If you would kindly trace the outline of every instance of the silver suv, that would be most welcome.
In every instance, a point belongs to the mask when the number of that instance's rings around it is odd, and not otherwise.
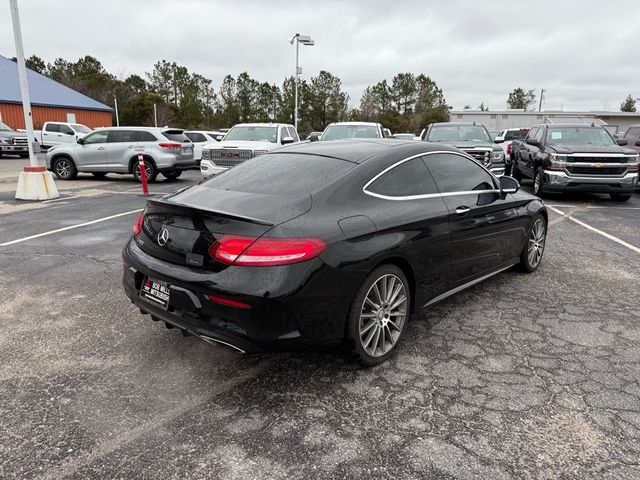
[[[108,173],[126,174],[131,172],[136,180],[140,181],[140,169],[138,159],[139,154],[143,155],[147,181],[153,182],[159,173],[169,179],[177,179],[185,169],[197,169],[198,165],[194,158],[193,144],[180,129],[144,127],[115,127],[96,130],[74,143],[51,147],[46,154],[46,168],[54,172],[59,179],[68,180],[75,178],[78,172],[88,172],[98,177],[103,177]]]

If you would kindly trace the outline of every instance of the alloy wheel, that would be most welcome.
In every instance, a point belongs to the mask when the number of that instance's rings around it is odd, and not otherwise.
[[[146,176],[147,180],[149,179],[152,173],[151,166],[146,162],[144,162]],[[135,169],[136,176],[141,179],[141,173],[140,169],[139,164],[136,164]]]
[[[540,181],[541,183],[540,174],[538,173],[536,173],[534,177],[534,193],[537,195],[539,193],[540,187]]]
[[[71,166],[68,160],[64,159],[61,159],[56,162],[55,169],[55,171],[58,176],[62,178],[66,178],[70,176],[72,171]]]
[[[408,311],[407,294],[405,285],[399,277],[393,274],[385,274],[376,280],[368,291],[362,306],[359,320],[358,331],[361,344],[366,353],[374,357],[383,356],[393,349],[399,338],[406,320]]]
[[[546,237],[546,228],[544,220],[540,218],[538,218],[532,227],[529,239],[528,256],[528,260],[531,267],[536,268],[539,264],[542,258],[544,250]]]

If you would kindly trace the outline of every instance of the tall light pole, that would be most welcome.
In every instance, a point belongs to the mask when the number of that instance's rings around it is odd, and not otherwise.
[[[294,126],[297,131],[298,124],[298,92],[299,76],[302,72],[302,70],[299,66],[299,47],[300,43],[308,46],[312,46],[316,43],[307,35],[302,35],[297,33],[288,41],[293,45],[295,41],[296,47],[296,52],[295,56],[296,60],[295,79],[295,96],[294,119]]]

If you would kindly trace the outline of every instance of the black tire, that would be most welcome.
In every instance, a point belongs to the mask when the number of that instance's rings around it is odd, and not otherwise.
[[[522,251],[520,255],[520,269],[527,273],[531,273],[537,270],[542,260],[546,244],[547,222],[542,214],[538,214],[533,217],[531,224],[527,233],[527,237]],[[538,225],[543,225],[543,231],[541,239],[538,232],[535,230]],[[535,254],[532,254],[532,250],[536,250]]]
[[[58,157],[53,161],[52,165],[52,169],[55,174],[59,179],[64,180],[72,180],[76,178],[78,172],[76,167],[73,161],[68,157]]]
[[[515,159],[513,159],[511,163],[511,176],[515,179],[520,183],[522,182],[522,175],[518,169],[517,168]]]
[[[148,183],[153,183],[157,177],[158,173],[154,163],[148,159],[144,159],[145,169],[147,173],[146,178]],[[140,171],[139,164],[138,160],[136,159],[132,167],[132,172],[134,177],[138,182],[142,182],[140,175]]]
[[[91,172],[93,176],[97,177],[98,178],[104,178],[107,174],[109,172]]]
[[[181,176],[182,172],[181,170],[174,170],[170,171],[162,172],[162,175],[169,180],[174,180]]]
[[[347,325],[347,337],[353,344],[354,352],[360,363],[369,366],[377,365],[386,361],[393,353],[401,338],[410,315],[411,295],[411,288],[403,271],[394,265],[384,265],[377,268],[368,275],[356,293],[349,313]],[[393,301],[390,305],[380,302],[380,308],[374,313],[372,303],[366,302],[370,294],[375,298],[374,283],[378,292],[382,293],[378,285],[390,285],[392,280],[394,286],[390,289],[392,294],[401,282],[402,286],[394,297],[381,295]],[[404,292],[404,301],[394,309],[392,305],[401,300]],[[397,312],[403,311],[402,316],[398,316]]]
[[[534,172],[533,187],[533,194],[541,198],[545,197],[544,196],[544,173],[542,167],[538,167]]]
[[[610,196],[611,200],[616,201],[627,201],[631,198],[632,194],[627,194],[611,193]]]

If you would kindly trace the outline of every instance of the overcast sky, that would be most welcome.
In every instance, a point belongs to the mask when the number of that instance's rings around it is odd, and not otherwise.
[[[115,0],[51,1],[19,0],[25,55],[37,54],[48,62],[59,56],[72,61],[87,54],[97,57],[109,71],[119,76],[150,71],[155,62],[165,57],[213,80],[216,90],[225,74],[236,75],[245,71],[258,80],[279,83],[294,71],[295,51],[287,41],[295,31],[313,36],[315,47],[301,47],[300,62],[306,79],[323,69],[339,76],[355,107],[365,87],[400,72],[424,73],[432,77],[443,90],[448,103],[458,110],[468,104],[474,109],[483,101],[493,110],[505,108],[508,92],[517,86],[546,91],[543,109],[586,110],[617,109],[628,93],[640,98],[640,1],[504,1],[498,0],[450,1],[384,0],[358,1],[318,0],[313,1],[247,0]],[[0,2],[0,55],[15,56],[8,1]]]

